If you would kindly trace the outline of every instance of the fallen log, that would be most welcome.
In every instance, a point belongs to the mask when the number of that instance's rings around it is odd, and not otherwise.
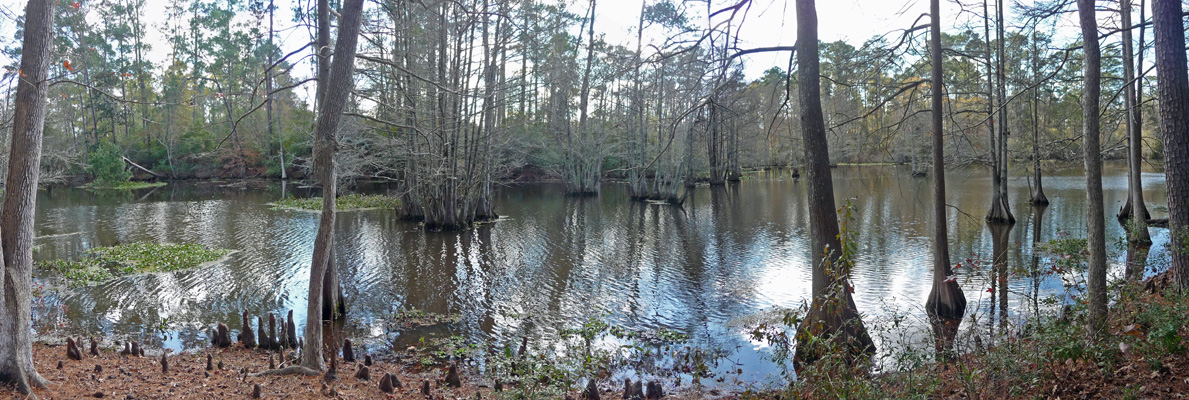
[[[143,171],[157,178],[165,178],[164,176],[146,168],[132,161],[126,157],[122,157],[123,161],[135,168]]]

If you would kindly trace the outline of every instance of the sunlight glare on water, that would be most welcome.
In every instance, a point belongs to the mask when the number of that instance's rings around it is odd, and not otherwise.
[[[721,372],[742,366],[744,381],[760,381],[779,374],[785,368],[771,361],[769,343],[751,340],[746,322],[765,319],[774,307],[797,307],[809,299],[810,273],[804,181],[762,172],[726,189],[699,187],[682,208],[629,201],[624,185],[607,182],[600,198],[567,198],[558,184],[513,184],[500,190],[496,204],[502,220],[459,233],[424,233],[417,224],[399,220],[393,211],[380,210],[339,213],[337,225],[336,255],[347,300],[349,334],[365,343],[385,338],[384,321],[401,308],[462,315],[450,333],[502,347],[527,335],[537,344],[556,340],[560,331],[595,318],[632,330],[671,329],[691,335],[691,344],[726,349],[732,362],[719,365]],[[97,192],[56,187],[40,193],[38,207],[38,259],[73,258],[92,247],[139,241],[195,243],[237,251],[224,261],[198,270],[124,277],[90,287],[67,289],[47,300],[66,307],[63,332],[113,335],[153,342],[154,328],[165,320],[171,333],[163,345],[176,348],[204,346],[206,329],[220,321],[236,328],[243,309],[254,315],[295,311],[298,327],[303,327],[309,267],[318,220],[316,213],[274,209],[268,204],[284,195],[310,196],[312,191],[272,182],[232,184],[180,183],[136,192]],[[920,322],[931,281],[930,178],[910,178],[907,167],[841,167],[833,170],[838,206],[851,201],[857,260],[852,276],[856,303],[871,328],[895,311]],[[963,169],[947,175],[952,261],[968,265],[955,271],[974,312],[986,314],[995,302],[987,291],[993,236],[981,220],[989,204],[990,181],[983,169]],[[1055,170],[1043,181],[1052,204],[1044,211],[1039,240],[1084,236],[1084,179],[1077,168]],[[1008,265],[1023,266],[1031,260],[1035,215],[1027,204],[1030,183],[1020,176],[1010,181],[1012,208],[1018,222],[1008,234],[1005,247]],[[1124,233],[1112,216],[1126,198],[1125,169],[1108,163],[1104,184],[1108,217],[1108,244]],[[1024,293],[1032,289],[1032,281],[1014,276],[1010,281],[1009,320],[1028,314]],[[1163,173],[1144,173],[1145,195],[1149,204],[1164,204]],[[1167,230],[1153,228],[1152,258],[1167,257]],[[1059,279],[1042,281],[1041,293],[1060,293]],[[35,329],[50,330],[53,320],[44,309]],[[385,193],[395,187],[361,184],[359,191]],[[1121,272],[1123,253],[1113,252],[1112,272]],[[53,279],[48,271],[35,271],[40,279]]]

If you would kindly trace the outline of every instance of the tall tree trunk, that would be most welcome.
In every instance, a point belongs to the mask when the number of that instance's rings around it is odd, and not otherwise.
[[[34,225],[40,161],[46,111],[46,97],[49,86],[48,74],[54,30],[54,0],[30,0],[26,7],[20,66],[14,110],[11,148],[2,215],[0,219],[0,243],[3,255],[3,268],[0,272],[0,381],[14,385],[21,393],[31,394],[33,387],[44,387],[49,382],[37,372],[32,359],[31,322],[31,302]]]
[[[630,194],[633,199],[641,200],[656,196],[648,193],[646,180],[647,170],[647,137],[644,117],[645,109],[643,99],[641,70],[643,66],[642,53],[642,41],[643,23],[647,5],[646,1],[641,1],[641,5],[637,29],[637,48],[635,54],[633,78],[634,84],[632,103],[632,113],[629,126],[634,127],[637,140],[637,147],[633,150],[636,154],[636,167],[629,170]]]
[[[1142,163],[1142,154],[1141,150],[1142,140],[1141,126],[1136,112],[1139,108],[1136,86],[1133,82],[1136,78],[1136,71],[1134,63],[1131,28],[1131,0],[1120,0],[1120,13],[1122,25],[1122,50],[1123,56],[1125,114],[1126,128],[1128,135],[1128,198],[1126,204],[1119,214],[1119,218],[1132,220],[1127,230],[1129,240],[1134,243],[1151,243],[1149,231],[1146,223],[1147,215],[1146,205],[1143,199],[1141,173]],[[1141,216],[1135,219],[1131,216]]]
[[[1006,158],[1006,110],[1004,106],[1006,99],[1004,88],[1003,63],[1004,56],[1002,44],[1003,40],[1002,27],[1003,12],[1001,8],[1002,0],[996,16],[997,52],[996,56],[992,58],[992,39],[989,26],[990,22],[987,1],[983,1],[985,20],[984,28],[987,42],[986,47],[988,90],[988,109],[992,179],[992,195],[991,206],[986,216],[987,222],[1000,223],[1014,223],[1015,219],[1011,213],[1006,192],[1006,178],[1005,174]],[[998,100],[998,112],[996,108],[996,100]]]
[[[135,41],[134,48],[137,69],[139,95],[141,104],[140,127],[142,131],[145,148],[146,151],[151,153],[151,142],[148,128],[149,124],[148,105],[148,92],[146,80],[146,76],[151,76],[151,71],[138,70],[144,66],[143,59],[143,52],[144,48],[142,40],[144,35],[140,21],[140,15],[143,8],[143,2],[139,1],[133,1],[134,7],[131,13]]]
[[[1032,117],[1033,128],[1032,137],[1032,155],[1034,179],[1036,188],[1030,201],[1032,205],[1047,205],[1049,201],[1043,191],[1042,174],[1040,163],[1039,142],[1040,118],[1039,106],[1040,100],[1040,89],[1039,85],[1041,77],[1040,72],[1039,47],[1037,42],[1039,39],[1034,29],[1032,41],[1033,84],[1038,86],[1033,88]]]
[[[319,112],[325,103],[325,96],[328,88],[332,64],[329,42],[330,30],[330,9],[328,0],[318,0],[318,38],[319,60],[316,93]],[[333,239],[328,246],[330,253],[329,260],[326,264],[323,285],[323,302],[321,320],[333,320],[345,314],[345,305],[343,301],[341,283],[338,277],[337,263],[334,262]],[[328,190],[326,184],[322,181],[324,202],[326,196],[337,196],[337,187]],[[317,123],[321,123],[321,112],[315,125],[316,130],[321,131]],[[337,186],[337,180],[331,181]],[[315,144],[319,139],[315,137]]]
[[[1189,288],[1189,77],[1185,49],[1186,41],[1182,21],[1181,1],[1173,0],[1153,0],[1153,28],[1155,40],[1156,67],[1158,79],[1157,87],[1159,99],[1162,129],[1164,136],[1165,168],[1169,214],[1170,243],[1172,263],[1172,272],[1182,290]]]
[[[314,164],[323,192],[322,211],[311,264],[309,294],[307,301],[307,312],[302,366],[316,370],[324,368],[322,333],[322,320],[317,317],[323,314],[323,286],[333,253],[337,179],[335,170],[337,143],[337,129],[354,82],[353,75],[356,46],[360,29],[363,0],[344,0],[340,20],[333,62],[327,81],[322,105],[319,109],[316,126]]]
[[[802,108],[801,126],[805,145],[806,169],[810,227],[812,271],[812,300],[808,314],[797,330],[798,341],[794,364],[798,371],[825,355],[822,345],[805,340],[810,335],[824,338],[854,359],[874,353],[874,345],[860,318],[851,294],[852,289],[849,283],[849,260],[842,259],[842,246],[835,206],[825,125],[820,97],[820,74],[816,9],[814,0],[796,0],[797,24],[798,92]]]
[[[943,90],[942,59],[939,0],[931,0],[930,52],[932,81],[931,86],[931,117],[933,173],[933,284],[925,307],[935,331],[937,350],[944,354],[948,354],[952,347],[953,341],[965,312],[966,302],[964,294],[956,281],[949,278],[952,273],[949,256],[944,166]]]
[[[273,112],[273,82],[274,74],[271,67],[274,62],[273,57],[273,53],[275,48],[274,41],[274,9],[273,0],[269,1],[269,34],[268,65],[266,71],[266,118],[268,126],[269,136],[273,136],[275,126]],[[276,136],[278,140],[279,154],[279,163],[281,179],[287,179],[287,174],[284,150],[284,142],[280,130],[276,130]]]
[[[1094,0],[1078,0],[1077,4],[1084,45],[1085,60],[1084,67],[1083,121],[1084,153],[1086,176],[1086,210],[1089,256],[1087,286],[1087,295],[1089,299],[1089,327],[1091,332],[1096,335],[1102,332],[1105,327],[1107,310],[1106,297],[1106,256],[1104,211],[1100,146],[1099,107],[1101,84],[1101,57],[1099,45]]]
[[[482,71],[483,87],[482,114],[482,141],[483,145],[482,154],[478,155],[483,158],[482,173],[476,174],[481,181],[476,209],[474,214],[477,219],[488,220],[497,218],[494,208],[491,184],[491,170],[492,166],[491,139],[495,131],[498,107],[495,97],[497,66],[497,60],[500,49],[500,25],[498,19],[495,29],[495,43],[492,43],[489,31],[489,23],[490,15],[488,11],[489,3],[485,2],[483,6],[484,13],[482,23],[483,65]]]
[[[319,108],[322,107],[323,99],[325,93],[327,89],[327,78],[330,72],[331,66],[331,52],[329,39],[330,33],[330,13],[329,0],[317,0],[317,34],[316,41],[318,60],[317,80],[315,97],[315,102]]]
[[[1008,189],[1009,169],[1009,158],[1007,145],[1008,139],[1011,134],[1007,115],[1008,111],[1006,107],[1008,103],[1006,69],[1005,63],[1007,58],[1005,49],[1006,37],[1004,30],[1006,14],[1004,10],[1004,0],[999,0],[997,4],[997,33],[998,43],[997,74],[1000,105],[998,112],[999,118],[998,141],[998,161],[999,171],[998,176],[1000,200],[1003,208],[1007,215],[1007,222],[1014,223],[1015,219],[1011,211],[1010,200]]]
[[[587,108],[589,104],[590,78],[592,72],[594,45],[594,31],[596,0],[590,0],[590,13],[587,26],[588,30],[588,44],[587,53],[580,91],[579,120],[577,129],[580,149],[573,149],[569,150],[574,157],[574,167],[576,171],[571,178],[575,181],[569,192],[576,194],[598,194],[598,177],[602,172],[591,171],[592,168],[597,169],[601,167],[601,150],[593,147],[601,147],[601,143],[596,143],[590,139],[588,132],[588,113]]]

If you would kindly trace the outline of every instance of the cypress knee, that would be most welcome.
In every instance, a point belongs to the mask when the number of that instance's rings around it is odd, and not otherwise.
[[[582,394],[582,398],[585,400],[600,400],[600,398],[597,386],[595,381],[592,377],[588,382]]]
[[[67,339],[66,354],[68,358],[77,361],[81,361],[82,357],[81,352],[77,346],[75,340],[69,337]]]
[[[457,388],[461,387],[461,381],[460,376],[458,370],[458,363],[454,363],[449,366],[447,375],[445,379],[446,384],[450,387]]]
[[[264,350],[268,350],[268,342],[267,331],[265,330],[264,321],[263,317],[258,316],[257,321],[257,325],[258,347]]]
[[[218,347],[225,348],[230,347],[232,344],[230,337],[229,329],[224,323],[218,323],[216,330],[214,344]],[[137,343],[133,342],[133,355],[138,355],[139,353],[137,348],[139,347]]]
[[[275,350],[279,348],[277,340],[276,327],[276,319],[275,314],[269,312],[269,335],[268,350]]]
[[[654,381],[648,383],[647,388],[647,399],[661,399],[663,396],[663,390],[660,384]]]
[[[352,345],[351,339],[344,339],[343,346],[343,358],[345,362],[355,362],[355,357]]]
[[[394,388],[392,382],[392,378],[390,373],[386,373],[381,379],[379,383],[379,387],[382,392],[390,394],[394,392]]]
[[[289,348],[297,348],[298,346],[297,337],[295,331],[295,324],[292,310],[288,311],[288,316],[286,324],[286,334],[289,344]]]
[[[239,333],[240,342],[243,343],[244,347],[250,349],[255,348],[257,344],[255,336],[250,324],[247,310],[244,310],[242,316],[242,326],[240,334]]]

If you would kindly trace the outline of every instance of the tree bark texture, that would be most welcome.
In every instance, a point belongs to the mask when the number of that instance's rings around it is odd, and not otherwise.
[[[949,352],[966,307],[966,299],[956,280],[949,279],[952,272],[949,256],[944,164],[943,88],[942,60],[940,22],[939,18],[940,8],[939,0],[931,0],[930,52],[932,81],[931,108],[931,118],[933,170],[933,270],[933,284],[925,307],[935,331],[937,349],[941,352]]]
[[[1126,113],[1125,124],[1128,135],[1128,197],[1127,204],[1119,217],[1137,215],[1141,218],[1132,218],[1127,230],[1130,241],[1136,243],[1151,243],[1149,232],[1146,224],[1147,212],[1143,198],[1141,177],[1142,159],[1141,145],[1142,141],[1141,127],[1138,113],[1137,85],[1132,84],[1135,77],[1132,37],[1131,29],[1122,29],[1122,46],[1124,79],[1125,83],[1124,94]],[[1130,0],[1120,0],[1120,14],[1122,26],[1131,27],[1131,13],[1132,9]]]
[[[1084,66],[1083,123],[1084,156],[1086,173],[1086,200],[1087,238],[1089,251],[1087,285],[1087,294],[1089,302],[1089,329],[1095,334],[1100,333],[1105,325],[1107,309],[1106,298],[1105,212],[1103,200],[1101,155],[1100,150],[1100,117],[1099,108],[1101,89],[1101,59],[1095,10],[1095,2],[1091,0],[1078,0],[1077,5],[1084,44],[1085,61]]]
[[[319,317],[322,313],[322,294],[325,275],[333,250],[337,183],[335,169],[335,156],[337,149],[337,129],[354,82],[353,75],[356,47],[360,29],[363,0],[345,0],[342,9],[333,62],[329,73],[322,105],[318,111],[315,136],[315,149],[314,162],[318,178],[323,188],[323,205],[318,232],[316,236],[311,270],[305,336],[305,346],[302,350],[303,366],[316,370],[322,370],[325,365],[322,354],[322,321]]]
[[[816,8],[813,0],[798,0],[796,4],[797,16],[797,54],[799,66],[798,75],[798,95],[802,106],[801,123],[805,154],[810,227],[812,271],[812,302],[807,317],[798,329],[798,338],[805,338],[807,334],[828,338],[828,342],[838,345],[853,356],[874,353],[874,345],[859,316],[851,294],[851,290],[841,259],[842,244],[839,237],[840,231],[836,214],[824,118],[820,98],[820,75]],[[799,339],[794,363],[799,370],[801,365],[812,363],[823,354]]]
[[[0,243],[3,255],[3,268],[0,274],[0,371],[0,381],[15,385],[20,392],[30,395],[33,387],[44,387],[48,382],[37,372],[32,360],[31,323],[31,304],[34,222],[47,94],[50,83],[47,79],[54,31],[53,26],[55,0],[30,0],[26,7],[24,33],[14,112],[11,150],[2,215],[0,219]]]
[[[1170,243],[1173,274],[1182,290],[1189,288],[1189,220],[1189,79],[1185,49],[1186,41],[1182,21],[1181,2],[1174,0],[1153,0],[1152,4],[1157,76],[1159,77],[1157,86],[1160,108],[1162,130],[1164,134],[1165,168],[1169,214]]]

